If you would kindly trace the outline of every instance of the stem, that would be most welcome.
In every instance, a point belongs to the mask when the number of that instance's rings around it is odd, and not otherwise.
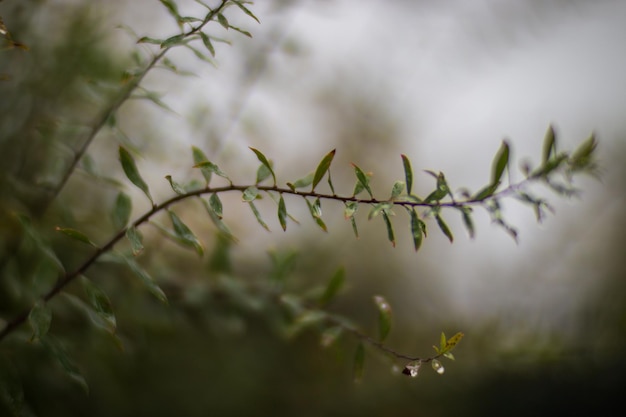
[[[106,243],[95,251],[83,264],[73,271],[65,274],[41,299],[47,302],[72,282],[81,275],[105,253],[109,251],[121,240],[125,237],[128,228],[124,228],[117,233]],[[207,194],[234,191],[242,192],[253,185],[239,185],[232,184],[222,187],[208,187],[175,196],[153,207],[135,221],[131,223],[131,227],[138,227],[148,221],[151,217],[172,205],[192,197],[197,197]],[[391,205],[415,207],[459,207],[482,204],[486,201],[510,194],[523,187],[529,182],[535,180],[540,177],[529,177],[519,183],[511,185],[504,189],[483,200],[474,200],[470,199],[461,201],[441,202],[437,201],[432,203],[404,201],[388,201]],[[371,205],[386,201],[373,198],[367,199],[352,196],[348,197],[321,193],[313,191],[299,191],[277,186],[264,186],[254,185],[259,191],[273,192],[304,197],[310,197],[344,202],[354,202]],[[21,324],[27,320],[31,307],[17,316],[7,323],[0,333],[0,342]],[[369,343],[382,349],[399,358],[427,362],[437,357],[425,359],[405,357],[385,347],[380,343],[361,334],[352,329],[347,329]]]

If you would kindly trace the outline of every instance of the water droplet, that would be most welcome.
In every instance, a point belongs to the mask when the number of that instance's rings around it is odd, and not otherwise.
[[[442,374],[445,372],[445,368],[444,367],[438,360],[434,359],[432,362],[432,367],[437,373],[441,375]]]
[[[412,362],[408,364],[407,364],[403,370],[402,373],[411,377],[414,378],[418,376],[420,365],[421,367],[421,362]]]

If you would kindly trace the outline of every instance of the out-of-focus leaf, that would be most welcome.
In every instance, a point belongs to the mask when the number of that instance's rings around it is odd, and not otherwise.
[[[415,251],[418,251],[421,246],[423,239],[423,231],[422,233],[423,228],[420,223],[423,223],[419,218],[418,214],[415,209],[410,209],[409,211],[411,219],[411,230]]]
[[[171,175],[166,175],[165,177],[168,181],[172,189],[176,194],[181,195],[185,194],[186,193],[183,187],[178,183],[172,179]]]
[[[252,34],[249,32],[245,30],[235,26],[230,25],[229,28],[234,30],[250,38],[252,38]]]
[[[271,175],[273,179],[273,184],[276,185],[276,177],[274,172],[272,168],[271,162],[267,159],[263,153],[258,150],[254,148],[250,147],[250,149],[254,152],[258,159],[262,164],[268,170]],[[257,183],[259,183],[262,179],[260,181],[257,174]]]
[[[367,191],[371,198],[373,198],[373,194],[369,185],[369,176],[364,173],[357,165],[353,164],[352,164],[355,170],[355,174],[357,178],[358,182],[361,186],[361,187]],[[359,193],[355,193],[355,195],[357,194]]]
[[[49,335],[42,339],[42,344],[46,350],[56,358],[67,375],[75,382],[79,384],[84,391],[88,394],[89,390],[88,384],[79,369],[71,359],[64,348],[58,340]]]
[[[221,201],[217,193],[212,193],[209,199],[209,206],[210,208],[220,220],[223,216],[223,206]]]
[[[134,159],[132,156],[124,147],[120,146],[119,149],[119,156],[122,167],[128,179],[136,186],[143,191],[153,205],[154,203],[147,184],[145,183],[138,170]]]
[[[56,227],[55,230],[60,232],[71,238],[94,247],[98,246],[90,240],[85,234],[74,229],[68,228],[66,228]]]
[[[373,205],[368,214],[368,220],[370,220],[382,213],[386,211],[391,209],[392,205],[391,203],[386,202],[382,202],[374,205]]]
[[[472,218],[471,217],[472,210],[469,206],[464,206],[460,208],[460,209],[462,213],[462,218],[465,226],[471,239],[475,238],[475,229]]]
[[[196,147],[192,145],[192,153],[195,166],[204,162],[208,162],[207,158],[203,151]],[[207,186],[209,185],[212,175],[212,170],[207,167],[200,167],[201,172],[205,180]]]
[[[119,192],[115,202],[115,205],[111,216],[114,227],[119,230],[124,228],[128,223],[132,210],[132,202],[129,196],[123,192]]]
[[[500,185],[500,183],[494,183],[496,184],[491,184],[484,187],[474,195],[471,199],[475,201],[482,201],[492,196]]]
[[[272,281],[283,283],[286,279],[292,272],[295,267],[298,255],[299,254],[295,251],[289,251],[285,253],[272,251],[269,253],[273,266],[271,274],[270,272],[270,277]]]
[[[391,307],[387,300],[383,296],[377,295],[373,297],[373,299],[378,309],[379,313],[379,339],[382,343],[386,339],[391,329],[392,316],[392,312]]]
[[[195,249],[199,256],[203,255],[204,251],[203,247],[199,240],[193,233],[185,223],[172,211],[168,209],[168,213],[172,222],[173,227],[175,233],[182,243]]]
[[[97,286],[87,278],[81,275],[81,282],[89,303],[93,309],[102,319],[108,326],[111,331],[116,330],[116,318],[112,308],[111,303],[107,295]]]
[[[175,35],[168,38],[161,43],[161,48],[169,48],[173,46],[182,44],[186,41],[186,37],[188,37],[184,34],[178,34],[180,35]]]
[[[256,219],[261,226],[268,231],[270,231],[269,227],[267,225],[263,220],[260,213],[254,204],[253,201],[249,201],[248,203]]]
[[[167,298],[165,294],[148,273],[132,258],[126,256],[122,258],[127,265],[130,269],[143,283],[150,292],[158,299],[165,304],[169,304]]]
[[[327,348],[334,344],[339,338],[343,332],[343,328],[339,326],[334,326],[328,328],[321,333],[320,343],[323,348]]]
[[[500,183],[503,174],[509,163],[509,155],[510,153],[509,148],[509,144],[505,141],[503,141],[501,146],[494,158],[493,162],[492,171],[492,175],[491,184],[496,184]]]
[[[340,267],[333,275],[327,284],[324,291],[319,299],[319,303],[323,306],[325,306],[331,302],[342,288],[345,282],[345,267]]]
[[[216,165],[213,163],[209,161],[202,161],[204,162],[196,163],[193,168],[200,168],[203,173],[205,169],[212,173],[217,175],[230,181],[229,177]],[[205,178],[206,180],[206,175]]]
[[[365,355],[365,351],[363,343],[359,343],[356,349],[354,357],[353,368],[353,373],[354,381],[358,383],[362,381],[364,371]]]
[[[259,191],[257,187],[254,186],[250,186],[244,190],[242,196],[242,200],[246,202],[251,202],[255,200],[259,195]]]
[[[2,385],[0,385],[0,404],[7,406],[10,417],[19,417],[23,416],[24,400],[24,389],[18,371],[11,361],[9,361],[8,355],[3,355],[0,359],[0,381],[2,381]]]
[[[585,169],[591,167],[593,168],[592,164],[593,160],[593,154],[597,146],[597,142],[593,133],[589,138],[579,145],[576,149],[572,154],[569,160],[571,170],[575,171]]]
[[[62,263],[51,248],[43,239],[37,231],[33,226],[30,219],[26,216],[18,213],[17,217],[22,227],[30,239],[35,243],[36,247],[40,250],[42,254],[56,266],[59,271],[64,273],[65,269]]]
[[[244,13],[259,23],[260,23],[259,19],[248,9],[244,6],[242,2],[237,0],[231,0],[231,3],[233,3],[239,7]]]
[[[403,181],[396,181],[393,186],[390,199],[393,200],[397,199],[404,190],[405,184]]]
[[[409,158],[405,155],[401,155],[405,174],[405,179],[407,191],[407,194],[411,194],[413,181],[413,173],[411,165]]]
[[[544,139],[542,157],[542,161],[544,164],[550,160],[552,156],[556,154],[556,136],[555,131],[552,125],[550,125],[547,131]]]
[[[159,45],[163,43],[165,41],[162,39],[158,39],[145,36],[137,40],[137,43],[146,43]]]
[[[209,36],[202,32],[200,32],[201,40],[202,38],[203,43],[213,58],[214,56],[215,58],[215,51],[214,46],[213,46]]]
[[[283,230],[285,231],[287,226],[286,220],[287,218],[287,214],[285,202],[283,197],[281,193],[278,206],[278,216],[280,224]]]
[[[179,15],[177,4],[172,0],[159,0],[168,10],[170,14],[178,20],[180,17],[180,13]]]
[[[312,191],[314,191],[316,187],[321,180],[329,169],[336,152],[336,150],[334,149],[325,155],[318,165],[314,174],[312,182]]]
[[[435,217],[438,225],[441,230],[448,239],[449,239],[450,243],[453,243],[454,238],[448,226],[443,219],[439,214],[436,214]]]
[[[139,231],[135,226],[131,226],[127,228],[127,229],[125,234],[131,245],[131,249],[134,256],[139,255],[144,249],[142,241],[143,239],[142,235]]]
[[[28,316],[28,321],[33,333],[32,340],[40,340],[47,334],[51,324],[52,316],[52,312],[48,305],[43,300],[39,300],[31,310]]]
[[[389,216],[386,211],[383,211],[382,214],[383,219],[385,223],[387,231],[388,239],[392,244],[393,248],[396,245],[394,232],[393,228],[392,223]]]
[[[219,13],[217,16],[218,22],[227,30],[228,30],[230,26],[228,21],[227,19],[223,14]]]

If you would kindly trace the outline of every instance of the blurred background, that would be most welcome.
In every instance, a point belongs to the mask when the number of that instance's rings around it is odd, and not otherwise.
[[[491,161],[503,138],[511,141],[513,161],[540,162],[543,137],[550,123],[556,128],[560,149],[571,149],[595,131],[600,143],[601,180],[577,177],[580,197],[565,200],[538,186],[535,193],[548,197],[556,212],[538,224],[532,209],[511,202],[504,205],[504,217],[520,231],[518,244],[479,210],[476,214],[477,238],[470,240],[455,212],[445,216],[456,237],[452,246],[433,224],[420,252],[414,253],[405,212],[396,215],[397,247],[388,244],[384,224],[358,215],[360,237],[356,240],[339,204],[323,202],[327,234],[310,221],[304,201],[286,198],[288,211],[301,221],[282,233],[269,198],[258,205],[272,232],[263,230],[237,194],[223,195],[225,221],[238,239],[237,244],[215,233],[202,206],[192,201],[174,208],[201,238],[207,252],[202,259],[165,239],[153,226],[143,229],[146,249],[139,260],[168,293],[170,307],[158,303],[126,272],[109,265],[96,265],[86,274],[108,293],[116,313],[121,347],[60,297],[53,302],[52,333],[68,341],[68,349],[90,386],[89,396],[34,344],[4,343],[2,369],[23,385],[23,415],[338,416],[536,415],[607,414],[618,408],[625,379],[626,271],[621,261],[626,226],[624,184],[626,82],[626,3],[618,1],[449,0],[443,1],[266,0],[249,6],[262,23],[258,24],[233,6],[225,13],[231,24],[253,33],[252,39],[212,23],[209,32],[231,43],[216,43],[213,66],[180,47],[167,55],[180,74],[155,68],[141,86],[159,93],[168,110],[145,100],[129,100],[116,115],[118,129],[104,127],[90,146],[86,158],[57,197],[54,191],[101,109],[121,87],[124,73],[149,56],[149,46],[136,44],[137,37],[167,38],[179,30],[160,1],[2,0],[0,15],[13,40],[29,48],[5,48],[0,54],[0,214],[1,317],[6,321],[55,282],[58,271],[29,245],[14,213],[26,213],[69,271],[81,264],[91,251],[53,232],[55,226],[79,228],[100,244],[116,233],[109,215],[124,176],[116,157],[119,143],[138,151],[137,163],[157,202],[172,196],[165,174],[183,183],[194,176],[190,146],[198,146],[237,183],[254,183],[258,162],[247,146],[258,148],[273,160],[280,183],[305,176],[331,148],[338,149],[331,171],[338,194],[351,194],[354,183],[351,161],[371,173],[375,195],[386,196],[395,180],[404,179],[400,153],[410,156],[416,175],[416,194],[424,196],[435,186],[424,170],[444,171],[452,189],[479,189],[489,180]],[[353,383],[352,358],[356,342],[348,337],[325,349],[314,327],[287,338],[275,305],[254,291],[269,277],[283,271],[289,291],[300,292],[323,285],[340,265],[347,269],[347,286],[329,309],[345,315],[374,336],[377,316],[371,296],[383,293],[395,311],[389,346],[405,354],[427,356],[441,334],[466,333],[443,377],[426,368],[417,379],[400,376],[387,359],[368,349],[363,382]],[[148,202],[129,185],[124,190],[133,196],[133,219],[150,208]],[[201,16],[205,9],[197,2],[179,0],[182,15]],[[524,178],[513,168],[512,180]]]

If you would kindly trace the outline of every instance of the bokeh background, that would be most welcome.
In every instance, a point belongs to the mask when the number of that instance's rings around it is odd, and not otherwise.
[[[539,187],[535,192],[549,197],[556,211],[538,225],[530,208],[507,203],[504,216],[521,231],[518,244],[480,212],[476,213],[477,238],[469,240],[460,220],[448,215],[456,239],[453,245],[432,226],[423,248],[414,253],[404,212],[395,217],[398,245],[390,247],[383,224],[359,217],[360,237],[356,240],[339,204],[324,203],[327,234],[310,221],[303,201],[287,199],[288,210],[302,221],[281,232],[270,200],[258,204],[272,232],[263,231],[238,195],[224,196],[225,220],[239,240],[235,245],[216,236],[200,205],[186,204],[175,209],[202,238],[207,253],[203,260],[171,243],[152,228],[145,228],[146,250],[140,260],[166,290],[172,304],[165,308],[115,267],[99,266],[88,274],[108,292],[117,316],[123,350],[60,299],[54,302],[53,332],[70,340],[70,350],[91,388],[88,396],[34,345],[2,348],[24,387],[24,415],[160,416],[321,415],[397,416],[402,415],[570,415],[576,413],[610,414],[620,404],[625,380],[626,272],[622,261],[625,235],[624,182],[626,83],[626,3],[619,1],[411,1],[269,0],[250,5],[261,25],[232,8],[226,14],[232,23],[254,34],[252,40],[214,24],[211,30],[232,44],[216,44],[215,67],[178,48],[167,56],[186,76],[155,69],[142,85],[159,93],[170,112],[145,100],[129,100],[118,112],[117,121],[126,136],[105,127],[87,153],[102,174],[125,182],[115,154],[120,142],[140,152],[139,166],[158,202],[172,194],[164,176],[170,174],[181,181],[194,176],[189,148],[197,145],[237,182],[253,182],[258,162],[247,146],[258,148],[274,160],[276,173],[283,183],[306,175],[329,149],[338,149],[332,168],[336,189],[352,193],[351,161],[371,172],[375,194],[386,195],[395,179],[402,179],[401,152],[413,160],[418,195],[430,192],[434,182],[421,169],[443,170],[454,191],[464,186],[476,191],[489,180],[491,159],[504,138],[510,139],[514,161],[539,161],[544,131],[553,124],[561,147],[569,150],[595,131],[600,143],[601,179],[579,178],[580,197],[564,200]],[[27,287],[44,288],[56,279],[52,266],[32,261],[12,212],[31,215],[69,269],[81,263],[89,250],[52,233],[56,225],[80,228],[100,243],[114,232],[108,216],[118,189],[78,170],[49,208],[50,190],[58,182],[101,107],[118,89],[123,71],[134,67],[133,53],[146,58],[149,49],[134,42],[140,36],[168,37],[179,29],[159,1],[2,0],[0,15],[13,37],[29,49],[5,49],[0,54],[0,113],[2,318],[7,319],[20,308]],[[348,286],[331,307],[375,335],[376,313],[371,296],[383,293],[395,311],[389,345],[405,354],[428,355],[442,332],[466,334],[442,377],[426,368],[416,380],[402,376],[374,351],[368,351],[364,380],[353,384],[351,363],[356,342],[348,338],[327,349],[320,347],[319,333],[310,329],[290,339],[277,330],[275,308],[241,289],[267,277],[281,260],[289,266],[289,283],[297,290],[323,285],[338,266],[346,266]],[[196,1],[177,1],[183,14],[201,15],[204,9]],[[137,216],[150,206],[129,186]]]

